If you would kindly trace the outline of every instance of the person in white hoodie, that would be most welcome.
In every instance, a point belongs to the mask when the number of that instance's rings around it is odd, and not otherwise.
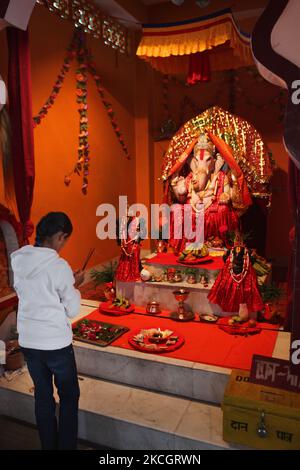
[[[84,274],[80,271],[73,273],[68,263],[58,255],[71,235],[73,229],[71,221],[67,215],[61,212],[51,212],[42,218],[36,228],[36,239],[35,246],[27,245],[11,254],[11,263],[14,276],[14,287],[19,299],[17,322],[17,328],[19,335],[19,343],[25,357],[29,371],[35,387],[35,411],[37,425],[43,450],[66,449],[76,449],[77,441],[79,386],[72,342],[72,328],[69,320],[77,315],[80,309],[80,293],[76,288],[83,282]],[[59,424],[57,424],[55,412],[55,401],[53,395],[53,377],[60,400],[59,415]]]

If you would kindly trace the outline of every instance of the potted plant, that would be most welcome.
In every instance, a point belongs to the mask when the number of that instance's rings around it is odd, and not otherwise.
[[[259,286],[261,296],[265,306],[264,312],[263,319],[266,320],[277,323],[279,315],[278,308],[278,300],[282,297],[283,293],[282,289],[277,286],[273,281],[272,283],[266,284]]]
[[[114,300],[116,293],[114,285],[114,277],[117,266],[117,262],[111,262],[106,265],[102,265],[100,270],[93,269],[91,272],[91,278],[96,286],[104,284],[104,295],[107,300]]]

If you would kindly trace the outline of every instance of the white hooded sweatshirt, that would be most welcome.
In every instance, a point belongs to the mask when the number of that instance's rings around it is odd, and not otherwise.
[[[74,288],[75,279],[68,263],[58,255],[54,249],[27,245],[11,254],[11,262],[14,275],[14,287],[19,299],[19,303],[17,319],[17,327],[19,335],[19,343],[22,347],[43,350],[52,350],[64,348],[72,343],[72,329],[69,319],[78,315],[80,308],[80,292]]]

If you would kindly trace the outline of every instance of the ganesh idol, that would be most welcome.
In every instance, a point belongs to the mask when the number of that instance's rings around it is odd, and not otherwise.
[[[181,156],[169,173],[169,186],[172,192],[174,202],[181,204],[182,210],[172,212],[169,245],[177,254],[192,244],[192,240],[183,235],[180,239],[174,235],[175,217],[183,218],[180,222],[184,225],[184,206],[188,203],[191,207],[191,224],[194,234],[197,226],[196,222],[200,211],[204,209],[204,239],[207,240],[213,237],[221,241],[225,245],[228,232],[233,232],[239,227],[239,217],[251,203],[251,198],[241,170],[234,157],[231,148],[220,138],[210,132],[202,133],[195,139]]]

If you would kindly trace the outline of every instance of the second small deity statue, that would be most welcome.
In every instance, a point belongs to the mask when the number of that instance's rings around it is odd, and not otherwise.
[[[252,265],[255,259],[251,256],[251,252],[246,246],[242,240],[241,236],[237,233],[235,238],[234,245],[224,256],[225,263],[216,280],[208,296],[208,300],[212,303],[217,304],[221,307],[224,312],[238,313],[241,319],[245,322],[248,318],[250,313],[254,313],[262,310],[264,306],[259,290],[255,271]]]
[[[137,281],[141,279],[140,274],[142,268],[140,260],[140,245],[144,228],[144,221],[139,217],[130,213],[130,211],[127,211],[127,215],[121,218],[117,225],[117,235],[118,243],[121,248],[121,252],[119,261],[115,275],[115,279],[120,281],[127,282]]]

